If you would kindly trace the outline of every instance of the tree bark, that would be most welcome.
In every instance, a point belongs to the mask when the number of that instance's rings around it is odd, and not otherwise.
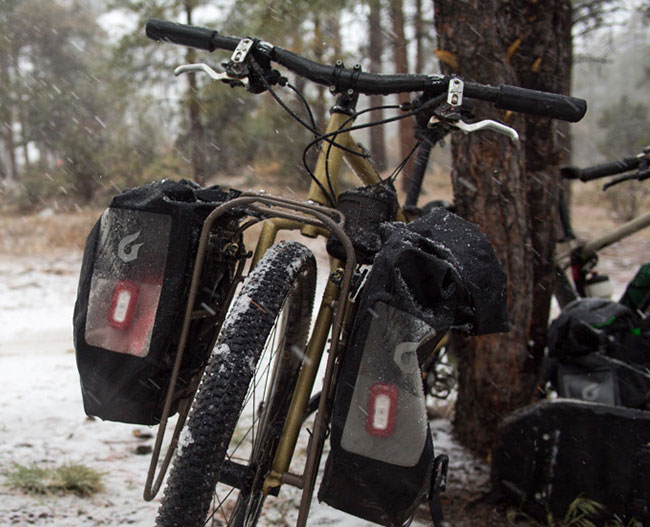
[[[459,387],[454,428],[461,442],[480,454],[487,454],[492,445],[498,424],[505,415],[529,401],[532,382],[523,372],[528,356],[526,347],[532,307],[532,285],[533,277],[530,229],[526,204],[527,190],[524,178],[524,152],[503,136],[488,132],[464,135],[454,134],[452,142],[454,200],[460,215],[479,225],[492,244],[508,278],[508,311],[511,329],[508,333],[469,338],[454,338],[454,350],[458,357]],[[444,73],[456,73],[469,80],[496,85],[501,83],[516,84],[516,75],[507,60],[507,52],[514,39],[512,30],[513,14],[507,4],[499,0],[471,0],[462,3],[451,0],[436,0],[434,4],[436,29],[438,34],[438,53]],[[504,121],[507,115],[489,105],[476,103],[475,112],[479,117]],[[514,113],[508,123],[521,132],[525,132],[525,119]]]
[[[390,8],[394,37],[393,46],[393,50],[395,69],[397,73],[408,73],[407,44],[404,29],[404,25],[403,4],[402,0],[391,0],[390,4]],[[415,145],[414,130],[414,118],[407,118],[399,121],[400,154],[402,159],[407,157]],[[410,178],[413,169],[414,157],[412,156],[404,167],[401,177],[402,189],[408,189]],[[409,101],[409,95],[405,93],[398,95],[399,102],[402,103]]]
[[[187,103],[190,126],[191,156],[191,160],[193,172],[193,179],[200,185],[205,185],[207,176],[206,169],[205,155],[203,149],[204,141],[204,130],[200,116],[199,92],[195,74],[191,73],[187,75],[188,81]],[[185,1],[184,6],[188,25],[192,25],[192,16],[195,5],[193,1]],[[196,63],[196,51],[192,48],[188,48],[186,54],[186,59],[187,63]]]
[[[315,119],[318,129],[324,131],[326,127],[326,121],[327,117],[325,95],[325,87],[319,84],[316,87],[317,96],[315,103],[313,106]],[[324,38],[320,16],[317,12],[314,16],[314,36],[312,42],[312,51],[315,61],[321,63],[323,62],[324,50],[323,42]]]
[[[9,163],[9,167],[5,169],[4,177],[9,181],[16,181],[18,177],[15,149],[15,143],[13,125],[14,127],[13,105],[10,98],[14,96],[11,84],[13,76],[10,73],[10,69],[9,60],[7,54],[0,53],[0,78],[3,85],[5,100],[5,104],[0,109],[0,126],[2,127],[5,146]]]
[[[424,33],[422,15],[422,0],[415,0],[415,11],[414,24],[415,34],[416,52],[414,73],[422,73],[424,65],[423,47]]]
[[[570,143],[568,137],[569,129],[566,123],[548,118],[526,116],[525,146],[527,198],[528,203],[533,253],[533,297],[531,318],[529,324],[529,363],[526,368],[532,373],[539,371],[546,343],[546,330],[554,284],[554,264],[558,200],[561,184],[559,165],[569,163]],[[534,3],[529,1],[519,0],[512,6],[521,13],[516,22],[517,44],[511,55],[510,60],[522,87],[565,94],[569,94],[572,60],[572,46],[571,35],[572,21],[570,0],[548,0]]]
[[[498,425],[502,418],[516,408],[527,404],[533,394],[546,338],[546,330],[553,285],[553,263],[559,182],[558,165],[566,161],[568,131],[551,119],[505,113],[477,103],[475,110],[479,117],[505,121],[519,131],[524,144],[517,148],[491,133],[452,138],[454,196],[460,214],[480,225],[492,243],[508,277],[508,308],[511,330],[508,334],[455,340],[459,361],[459,391],[454,427],[461,441],[479,453],[486,454],[492,446]],[[439,41],[438,55],[445,73],[457,73],[468,79],[491,84],[507,83],[539,90],[568,93],[571,67],[571,21],[569,0],[529,1],[471,0],[461,3],[450,0],[435,0],[434,5]]]
[[[368,54],[370,62],[370,71],[373,73],[381,73],[382,69],[382,58],[384,46],[384,41],[381,23],[381,5],[380,0],[371,0],[368,22],[369,32],[369,49]],[[387,166],[386,156],[384,126],[375,126],[370,128],[370,151],[376,167],[379,172],[386,170]],[[370,117],[372,122],[381,121],[384,117],[383,110],[378,109],[370,111]],[[370,95],[370,105],[375,108],[384,104],[382,95]]]

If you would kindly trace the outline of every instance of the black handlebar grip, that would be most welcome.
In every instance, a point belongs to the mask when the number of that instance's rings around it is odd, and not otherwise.
[[[546,116],[571,122],[577,122],[586,114],[587,104],[585,100],[569,96],[506,85],[498,86],[498,93],[494,103],[497,108],[514,111]]]
[[[580,178],[581,169],[575,166],[571,165],[560,166],[560,173],[562,178],[571,180]]]
[[[579,179],[582,181],[589,181],[607,176],[621,173],[638,168],[641,160],[637,157],[630,157],[628,158],[623,158],[619,160],[585,168],[579,171]]]
[[[205,50],[212,52],[216,49],[215,37],[218,35],[217,31],[199,27],[192,26],[166,21],[151,19],[146,23],[146,36],[151,39],[157,41],[165,41],[184,46],[192,47]]]

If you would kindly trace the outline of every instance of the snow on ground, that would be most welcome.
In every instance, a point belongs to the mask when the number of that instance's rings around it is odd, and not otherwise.
[[[142,488],[149,461],[147,456],[138,456],[134,452],[143,441],[133,435],[133,426],[87,419],[83,410],[72,344],[72,313],[80,263],[80,254],[60,259],[0,259],[0,395],[0,470],[5,470],[15,463],[26,465],[33,463],[44,466],[65,463],[82,463],[103,473],[106,491],[88,499],[71,496],[52,496],[30,497],[4,486],[0,487],[0,525],[54,525],[63,527],[101,525],[150,525],[157,505],[145,503],[141,498]]]
[[[155,429],[87,419],[83,410],[72,344],[72,315],[81,258],[81,253],[56,253],[43,257],[21,257],[0,255],[0,417],[0,526],[51,526],[64,527],[132,525],[136,527],[152,526],[159,502],[146,503],[141,497],[150,457],[136,454],[138,447],[152,444],[152,439],[141,436],[155,433]],[[12,463],[49,465],[65,463],[82,463],[104,473],[104,491],[89,498],[70,496],[28,496],[4,486],[2,474]],[[449,489],[483,486],[487,480],[489,467],[473,458],[452,439],[449,420],[439,419],[431,422],[436,451],[450,456]],[[599,268],[612,276],[617,299],[641,262],[646,261],[650,240],[644,236],[630,238],[603,251]],[[308,525],[334,525],[346,527],[366,527],[370,524],[334,510],[316,503]],[[278,514],[290,521],[295,514],[299,493],[293,489],[283,489],[278,502]],[[143,433],[138,438],[134,433],[135,429]],[[318,262],[322,269],[323,258]]]
[[[84,415],[72,343],[72,315],[81,258],[80,253],[50,258],[32,258],[0,256],[0,408],[0,526],[48,526],[65,527],[130,525],[136,527],[152,527],[158,505],[158,499],[148,503],[141,498],[151,456],[135,454],[138,447],[154,443],[148,434],[155,435],[155,428],[107,422],[88,418]],[[5,486],[1,474],[14,464],[47,466],[65,463],[82,463],[103,473],[104,490],[88,499],[72,495],[58,496],[29,496]],[[434,440],[439,451],[447,451],[452,459],[452,466],[477,466],[451,439],[449,421],[434,421]],[[348,527],[365,527],[371,524],[316,503],[310,515],[309,525],[334,525]],[[294,517],[299,495],[294,489],[283,490],[277,507],[288,520]]]

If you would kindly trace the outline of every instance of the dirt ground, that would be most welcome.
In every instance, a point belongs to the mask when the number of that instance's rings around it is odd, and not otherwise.
[[[82,248],[86,234],[97,217],[97,210],[62,214],[47,210],[24,218],[13,214],[0,215],[0,315],[0,384],[4,387],[0,396],[0,473],[16,462],[54,463],[59,460],[77,460],[94,466],[105,474],[105,491],[90,498],[71,496],[29,496],[0,485],[0,525],[55,525],[59,527],[136,525],[151,525],[158,504],[142,502],[141,493],[149,457],[137,455],[138,446],[151,443],[133,434],[133,427],[87,420],[83,414],[72,347],[70,323]],[[489,464],[471,455],[454,440],[449,418],[454,409],[445,407],[436,409],[442,417],[431,421],[436,449],[450,456],[448,486],[443,498],[443,507],[449,524],[458,527],[507,525],[506,508],[489,501]],[[618,294],[650,252],[650,235],[647,230],[603,251],[599,268],[611,276]],[[575,225],[580,236],[590,239],[617,224],[585,191],[577,197],[574,209]],[[315,511],[311,525],[370,526],[367,522],[358,521],[323,506]],[[417,514],[414,525],[428,525],[425,510]]]

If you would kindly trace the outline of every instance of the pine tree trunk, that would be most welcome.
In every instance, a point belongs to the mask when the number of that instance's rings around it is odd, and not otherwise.
[[[7,99],[8,104],[4,105],[0,108],[0,127],[2,125],[5,148],[9,162],[9,167],[4,169],[4,177],[10,181],[16,181],[18,176],[15,149],[15,143],[13,127],[14,121],[12,105]],[[4,95],[8,98],[12,96],[11,83],[12,79],[9,68],[9,59],[7,54],[0,54],[0,81],[3,85]]]
[[[369,49],[368,53],[370,62],[370,71],[373,73],[381,73],[382,69],[382,65],[383,45],[384,41],[381,23],[381,5],[380,0],[370,0],[370,11],[368,20],[369,34]],[[373,160],[378,171],[381,172],[387,169],[384,126],[375,126],[370,128],[370,149]],[[371,95],[369,104],[373,107],[381,106],[384,103],[382,95]],[[371,112],[371,121],[375,122],[384,119],[383,110],[377,109]]]
[[[407,45],[404,28],[404,23],[403,4],[402,0],[391,0],[390,5],[391,16],[394,36],[393,49],[395,69],[397,73],[408,73]],[[414,132],[414,118],[407,118],[399,121],[400,156],[403,160],[411,151],[415,143]],[[410,160],[406,164],[400,177],[403,189],[407,189],[409,184],[410,176],[413,170],[414,156],[411,156]],[[410,99],[408,94],[404,93],[399,95],[398,99],[400,103],[406,102]]]
[[[524,140],[522,146],[514,147],[504,138],[488,132],[461,137],[457,135],[452,139],[454,197],[460,214],[479,225],[489,238],[508,276],[508,306],[511,328],[510,333],[455,341],[459,358],[459,390],[454,427],[461,441],[478,452],[486,454],[492,446],[499,421],[514,409],[528,403],[533,393],[544,345],[553,280],[552,260],[555,240],[554,219],[557,207],[558,178],[557,165],[562,162],[565,146],[558,133],[558,124],[550,119],[516,114],[510,115],[478,103],[475,108],[478,117],[505,121],[519,131]],[[450,0],[435,0],[434,5],[439,41],[438,55],[445,73],[455,72],[469,80],[492,84],[508,83],[545,91],[568,92],[571,64],[571,18],[568,0],[530,1],[471,0],[461,3]]]
[[[414,26],[415,32],[416,54],[416,59],[414,71],[413,73],[423,73],[424,62],[423,49],[424,32],[422,16],[422,0],[415,0],[415,9]]]
[[[326,40],[328,47],[332,49],[335,58],[340,58],[343,54],[341,39],[341,30],[339,17],[341,13],[336,12],[329,15],[326,22]]]
[[[561,186],[559,165],[567,163],[570,144],[568,137],[568,126],[560,121],[527,115],[525,141],[527,198],[531,228],[534,280],[532,313],[530,323],[530,370],[535,371],[540,367],[546,341],[546,329],[554,283],[553,263],[555,252],[558,197]],[[572,58],[571,28],[572,24],[570,0],[547,0],[542,3],[519,0],[514,3],[514,7],[520,10],[517,38],[518,45],[511,55],[511,63],[516,72],[520,86],[539,90],[568,94],[570,90],[570,77]]]
[[[315,120],[318,128],[324,131],[326,127],[326,121],[327,117],[326,112],[325,87],[319,84],[316,87],[317,96],[313,107]],[[319,15],[315,13],[314,20],[314,36],[312,42],[312,51],[315,61],[321,63],[323,62],[324,49],[323,44],[324,38],[322,28],[321,19]]]
[[[460,440],[478,453],[486,454],[491,447],[498,424],[506,414],[529,401],[532,379],[522,374],[527,357],[528,330],[532,307],[532,256],[524,174],[524,153],[504,136],[489,131],[466,135],[454,134],[452,141],[454,200],[460,215],[479,225],[492,244],[508,278],[508,311],[511,328],[508,333],[469,338],[454,338],[455,351],[458,357],[459,387],[454,428]],[[507,4],[499,0],[471,0],[462,3],[451,0],[436,0],[434,4],[436,29],[438,33],[438,56],[445,58],[441,65],[445,73],[457,73],[466,79],[491,84],[516,84],[516,77],[506,58],[508,48],[512,42],[512,17]],[[504,121],[505,114],[489,105],[477,103],[474,110],[479,117]],[[516,113],[508,122],[521,133],[525,132],[525,119]]]
[[[204,138],[204,130],[200,115],[199,92],[195,74],[191,73],[187,75],[188,83],[187,101],[190,126],[191,154],[191,160],[193,172],[193,178],[195,182],[201,185],[205,185],[207,176],[206,170],[205,155],[203,150]],[[192,15],[195,3],[187,0],[184,4],[186,14],[187,24],[192,26]],[[196,63],[196,51],[192,48],[188,48],[186,54],[186,59],[187,63]]]

